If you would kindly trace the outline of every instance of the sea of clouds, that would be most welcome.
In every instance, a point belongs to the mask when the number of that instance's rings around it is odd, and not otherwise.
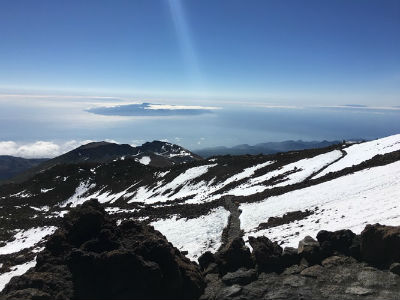
[[[79,141],[75,140],[71,140],[66,142],[58,143],[50,141],[39,141],[28,143],[19,143],[12,141],[0,141],[0,155],[9,155],[18,157],[29,158],[51,158],[57,156],[83,145],[93,141],[89,140]]]

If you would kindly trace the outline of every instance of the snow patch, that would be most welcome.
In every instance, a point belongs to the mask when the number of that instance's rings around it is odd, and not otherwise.
[[[35,259],[29,262],[11,267],[11,271],[9,272],[4,273],[0,275],[0,292],[4,289],[5,285],[10,281],[12,277],[22,275],[28,271],[28,270],[36,265],[36,257]]]
[[[171,171],[169,170],[164,172],[159,172],[157,175],[158,178],[166,177],[164,176],[166,175]]]
[[[36,211],[40,211],[45,212],[49,211],[50,207],[48,206],[44,206],[40,207],[30,206],[30,208]]]
[[[41,193],[46,193],[50,191],[55,189],[56,188],[52,188],[46,189],[47,188],[42,188],[41,191]]]
[[[0,255],[13,253],[18,252],[26,248],[29,248],[40,242],[44,237],[51,234],[55,231],[57,227],[51,226],[45,227],[39,227],[33,228],[23,231],[21,231],[14,235],[15,240],[6,244],[6,245],[0,248]]]
[[[144,165],[149,165],[151,161],[151,158],[147,156],[145,156],[143,157],[139,159],[138,158],[138,162]]]
[[[197,260],[198,257],[206,251],[215,252],[221,245],[221,237],[223,229],[227,226],[229,214],[231,214],[223,208],[217,208],[207,215],[192,219],[186,219],[182,218],[178,219],[175,216],[169,219],[162,220],[151,223],[154,227],[167,237],[167,238],[173,245],[179,249],[188,251],[188,257],[193,260]]]
[[[87,182],[81,182],[77,188],[76,189],[74,194],[61,205],[59,206],[64,207],[65,207],[69,204],[71,204],[71,207],[75,207],[83,203],[87,200],[88,200],[87,197],[82,196],[90,189],[95,187],[95,184],[89,184],[89,182],[85,181]]]
[[[171,181],[164,185],[162,185],[163,181],[158,182],[155,188],[151,189],[143,186],[139,187],[136,192],[132,199],[129,200],[128,203],[137,202],[155,203],[156,202],[164,202],[188,196],[195,194],[199,187],[199,184],[193,185],[189,183],[194,179],[199,177],[206,173],[211,168],[216,166],[218,164],[207,164],[209,165],[204,165],[187,169],[184,173],[180,174]],[[178,188],[181,188],[177,194],[174,194]]]

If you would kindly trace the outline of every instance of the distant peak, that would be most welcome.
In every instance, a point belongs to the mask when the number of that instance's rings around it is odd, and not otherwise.
[[[101,142],[92,142],[81,146],[77,149],[88,149],[95,148],[107,145],[114,144],[109,142],[103,141],[99,141]]]

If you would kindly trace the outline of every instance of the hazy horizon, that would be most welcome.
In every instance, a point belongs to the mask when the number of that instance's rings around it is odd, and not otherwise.
[[[373,139],[400,132],[400,2],[392,0],[349,1],[345,0],[323,1],[214,1],[173,0],[157,1],[65,1],[5,1],[0,7],[0,34],[2,38],[0,53],[0,153],[54,154],[87,140],[112,140],[129,144],[154,140],[168,140],[192,150],[208,147],[300,139],[304,140]],[[152,103],[152,107],[140,107],[139,103]]]
[[[152,109],[135,104],[133,112],[127,102],[108,99],[96,99],[69,98],[63,99],[37,98],[31,103],[32,98],[19,98],[18,101],[10,101],[0,112],[0,119],[4,125],[0,127],[0,155],[4,154],[28,157],[52,157],[73,149],[86,142],[106,140],[135,145],[139,145],[147,141],[162,140],[177,144],[192,150],[218,146],[234,146],[240,144],[254,144],[273,141],[300,140],[309,141],[363,139],[369,140],[400,133],[400,109],[395,107],[321,106],[280,106],[263,104],[253,105],[240,104],[230,105],[219,103],[219,106],[195,106],[150,105]],[[113,110],[112,105],[129,108],[127,115],[121,115]],[[97,113],[89,112],[92,107],[104,109]],[[164,112],[160,115],[153,115],[160,109]],[[201,112],[193,114],[193,109]],[[190,114],[183,114],[188,110]]]

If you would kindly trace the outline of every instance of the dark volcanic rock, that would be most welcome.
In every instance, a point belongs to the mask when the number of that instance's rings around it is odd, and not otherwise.
[[[296,248],[289,247],[285,247],[282,253],[282,257],[281,258],[283,267],[288,267],[299,263],[300,259],[300,257]]]
[[[399,299],[400,287],[400,277],[386,270],[380,270],[358,261],[351,257],[340,256],[334,256],[323,260],[322,265],[314,265],[297,272],[284,272],[280,274],[274,273],[262,273],[255,279],[247,284],[235,284],[231,285],[232,281],[226,281],[225,276],[220,279],[215,276],[209,282],[201,299],[217,300],[228,299],[247,300],[266,299],[270,300],[274,299],[297,300],[303,299],[312,300],[328,299],[331,300],[352,300],[357,299],[378,300],[395,300]]]
[[[304,239],[299,242],[298,250],[298,254],[302,257],[306,259],[309,264],[315,264],[320,262],[321,258],[321,251],[319,242],[315,240],[311,237],[307,235]]]
[[[259,223],[258,230],[261,230],[279,226],[304,219],[309,216],[313,214],[315,212],[308,210],[303,211],[295,211],[286,213],[281,217],[269,217],[267,222],[263,223]]]
[[[4,299],[155,299],[195,299],[200,296],[204,288],[204,281],[198,266],[184,256],[166,240],[164,236],[152,227],[133,221],[126,221],[117,227],[97,201],[88,201],[81,206],[73,210],[66,216],[63,227],[56,232],[48,241],[45,250],[37,256],[37,265],[22,276],[13,278],[3,291],[2,295]]]
[[[355,257],[356,258],[360,258],[360,241],[359,237],[350,230],[341,230],[333,232],[322,230],[317,235],[317,239],[320,244],[322,253],[326,257],[330,256],[337,252]]]
[[[199,264],[202,269],[205,270],[210,264],[215,262],[215,258],[214,254],[209,251],[207,251],[201,255],[198,259]]]
[[[249,237],[249,242],[253,250],[252,254],[256,263],[261,271],[272,272],[277,272],[281,271],[282,267],[281,255],[282,253],[282,248],[275,242],[270,241],[267,237],[263,236],[258,237]]]
[[[242,268],[234,272],[228,273],[222,277],[222,280],[225,284],[230,285],[236,284],[243,285],[247,284],[253,281],[257,278],[257,273],[255,269],[250,269],[248,270],[244,268]]]
[[[217,262],[221,273],[224,274],[228,272],[232,272],[242,267],[246,268],[250,268],[254,265],[249,248],[245,246],[245,244],[242,238],[235,238],[228,244],[226,248],[222,249],[217,255]]]
[[[389,266],[392,262],[400,262],[400,227],[387,226],[378,224],[372,225],[367,225],[361,234],[361,255],[362,259],[366,261],[375,265],[385,267]]]

